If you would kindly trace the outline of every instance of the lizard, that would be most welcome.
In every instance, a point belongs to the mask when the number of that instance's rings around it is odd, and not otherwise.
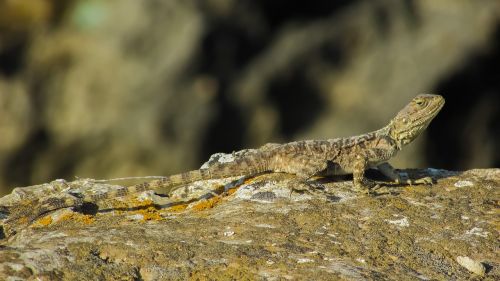
[[[79,206],[85,203],[125,196],[131,194],[151,190],[161,194],[170,194],[178,188],[197,181],[242,176],[253,176],[263,173],[284,173],[293,174],[305,182],[314,176],[328,176],[352,174],[354,189],[366,192],[375,186],[375,182],[365,177],[365,169],[376,168],[384,175],[396,183],[417,184],[432,184],[432,178],[411,179],[406,178],[396,171],[387,161],[392,158],[402,149],[418,137],[428,126],[444,105],[445,101],[441,95],[421,94],[414,98],[385,126],[378,130],[357,136],[319,140],[307,140],[291,142],[283,144],[267,144],[255,150],[240,156],[236,155],[234,161],[214,164],[209,167],[164,177],[159,179],[109,191],[101,194],[79,195],[73,195],[60,198],[50,197],[37,203],[37,207],[26,208],[22,211],[15,212],[7,221],[13,221],[22,217],[31,222],[41,215],[62,208]]]

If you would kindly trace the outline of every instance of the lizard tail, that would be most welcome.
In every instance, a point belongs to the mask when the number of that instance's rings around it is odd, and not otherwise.
[[[97,202],[101,200],[125,196],[133,193],[137,193],[149,190],[161,191],[165,190],[167,195],[177,187],[201,180],[217,179],[238,176],[248,176],[269,171],[269,156],[260,154],[240,157],[231,162],[223,163],[216,163],[205,169],[195,170],[162,178],[162,179],[152,181],[134,185],[119,189],[108,191],[100,194],[78,195],[71,194],[63,198],[51,197],[42,201],[32,202],[28,205],[24,206],[16,206],[9,210],[5,208],[0,208],[2,212],[9,213],[9,218],[5,221],[5,225],[10,225],[14,226],[26,223],[31,223],[40,216],[55,210],[69,207],[80,206],[86,202]]]
[[[154,190],[161,194],[166,194],[172,191],[176,187],[192,183],[196,181],[213,179],[217,179],[238,176],[248,176],[268,171],[269,169],[267,158],[260,155],[248,155],[250,156],[240,157],[231,162],[214,164],[207,168],[195,170],[169,176],[156,180],[142,183],[111,191],[105,194],[101,194],[91,195],[93,198],[84,198],[93,201],[116,197],[120,197],[149,190]]]
[[[78,206],[82,205],[85,201],[85,199],[71,196],[71,197],[60,198],[52,197],[39,201],[31,201],[27,204],[18,206],[14,206],[11,211],[8,218],[5,222],[5,224],[12,224],[10,223],[20,220],[25,222],[23,223],[31,223],[39,217],[45,214],[55,210],[70,207]]]

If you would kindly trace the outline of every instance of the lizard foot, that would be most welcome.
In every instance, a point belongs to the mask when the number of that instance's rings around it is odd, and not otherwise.
[[[374,190],[379,189],[380,187],[380,185],[372,180],[365,179],[361,182],[355,182],[354,185],[354,191],[355,191],[362,194],[370,195],[374,195]]]
[[[427,185],[431,185],[435,183],[434,179],[431,177],[426,177],[418,179],[414,180],[411,180],[412,183],[409,184],[420,184]]]
[[[434,179],[431,177],[425,177],[417,179],[410,179],[406,173],[402,174],[400,172],[399,177],[400,178],[396,180],[396,183],[401,184],[399,183],[410,185],[431,185],[435,183]]]
[[[290,199],[294,192],[305,193],[307,193],[311,195],[313,195],[315,190],[321,188],[325,189],[324,188],[321,184],[312,183],[307,181],[301,180],[293,180],[290,184],[292,187],[290,193]]]

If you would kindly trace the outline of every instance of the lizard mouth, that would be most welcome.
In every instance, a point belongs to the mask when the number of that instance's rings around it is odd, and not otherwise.
[[[428,117],[430,117],[425,119],[428,121],[429,121],[433,119],[440,111],[444,106],[445,102],[445,99],[440,95],[428,95],[426,96],[431,96],[433,100],[431,104],[427,110],[428,112]]]
[[[438,102],[436,104],[436,108],[432,111],[434,111],[433,116],[434,118],[437,115],[444,106],[445,102],[445,99],[441,96],[437,95]]]
[[[439,99],[438,106],[440,110],[444,105],[445,103],[445,99],[441,96],[439,96]]]

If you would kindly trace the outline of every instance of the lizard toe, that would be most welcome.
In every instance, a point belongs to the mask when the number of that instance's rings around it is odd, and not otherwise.
[[[435,183],[433,178],[431,177],[423,177],[425,178],[421,178],[414,181],[415,184],[418,184],[431,185]]]

